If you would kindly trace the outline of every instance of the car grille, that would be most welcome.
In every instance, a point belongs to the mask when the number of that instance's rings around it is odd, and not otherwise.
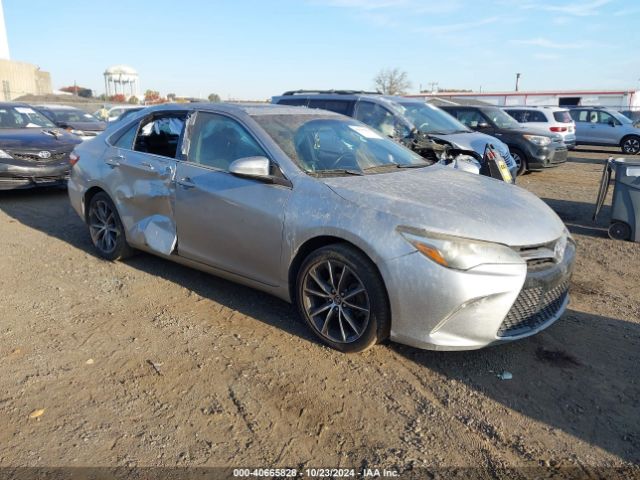
[[[568,155],[568,151],[566,147],[562,147],[564,148],[559,149],[561,148],[556,149],[555,153],[551,159],[549,161],[553,164],[566,162]]]
[[[14,158],[20,160],[27,161],[46,162],[50,162],[62,160],[68,157],[70,152],[50,152],[51,156],[48,158],[42,158],[38,156],[38,151],[19,151],[9,150],[8,153]]]
[[[567,297],[569,288],[569,280],[565,280],[550,290],[545,291],[543,287],[523,288],[497,333],[498,337],[506,337],[522,335],[541,326],[556,316],[562,307]]]

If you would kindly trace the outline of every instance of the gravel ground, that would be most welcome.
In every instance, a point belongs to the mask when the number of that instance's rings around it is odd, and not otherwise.
[[[545,473],[587,472],[598,467],[609,473],[628,468],[626,475],[640,475],[640,244],[616,242],[606,237],[608,206],[595,225],[590,219],[604,158],[616,152],[580,149],[561,167],[521,177],[519,184],[545,199],[567,223],[579,246],[570,307],[564,317],[541,334],[517,343],[471,352],[426,352],[395,344],[380,345],[363,354],[345,356],[319,345],[298,318],[293,307],[275,298],[145,254],[120,263],[108,263],[94,256],[85,226],[70,208],[64,191],[0,192],[0,367],[0,466],[246,466],[385,467],[401,471],[472,466],[490,479],[504,468],[518,468],[516,475],[539,476]],[[504,370],[513,374],[512,381],[497,378]]]

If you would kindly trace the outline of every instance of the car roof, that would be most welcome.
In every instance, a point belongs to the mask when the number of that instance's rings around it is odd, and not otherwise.
[[[314,91],[299,90],[295,91],[288,91],[280,95],[272,97],[275,98],[311,98],[328,100],[333,99],[354,100],[365,99],[373,101],[379,101],[382,103],[390,102],[399,103],[425,103],[423,100],[414,98],[405,97],[397,95],[387,95],[374,92],[370,92],[346,90],[320,91]]]
[[[272,104],[234,103],[224,103],[176,103],[164,104],[147,108],[149,113],[165,111],[187,111],[196,110],[217,112],[238,113],[244,113],[251,116],[270,115],[274,115],[278,114],[285,115],[299,115],[303,114],[314,115],[319,115],[318,110],[302,107]],[[327,111],[322,111],[322,115],[340,116],[340,114]]]
[[[542,110],[559,111],[568,111],[569,109],[565,107],[551,106],[506,106],[502,109],[509,110],[527,110],[538,111]]]
[[[82,111],[82,110],[76,107],[67,105],[51,104],[39,104],[33,106],[37,108],[42,108],[52,110],[78,110]]]
[[[0,108],[3,107],[30,107],[30,105],[26,103],[22,102],[0,102]]]

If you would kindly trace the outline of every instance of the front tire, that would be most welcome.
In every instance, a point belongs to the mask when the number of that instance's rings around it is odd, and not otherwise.
[[[326,344],[339,351],[347,353],[364,351],[388,337],[390,325],[390,310],[385,286],[377,270],[371,261],[356,249],[344,244],[334,244],[319,249],[311,253],[304,261],[298,273],[296,283],[296,302],[301,315],[314,333]]]
[[[125,237],[124,228],[116,208],[112,201],[107,194],[103,192],[99,192],[91,198],[88,209],[87,220],[88,225],[92,242],[98,253],[102,257],[111,261],[123,259],[132,255],[134,251],[128,244]]]
[[[640,137],[636,136],[629,136],[622,139],[620,146],[623,153],[635,155],[640,153]]]
[[[527,160],[523,153],[519,149],[510,149],[511,154],[517,166],[517,176],[523,175],[528,169]]]

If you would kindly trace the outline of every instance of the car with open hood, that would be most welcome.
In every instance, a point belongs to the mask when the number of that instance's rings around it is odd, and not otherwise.
[[[509,177],[515,179],[517,171],[516,163],[512,157],[507,146],[497,138],[473,131],[438,108],[421,100],[411,98],[350,90],[313,91],[309,90],[297,90],[286,92],[279,96],[272,97],[272,103],[281,105],[302,106],[318,109],[324,109],[352,117],[366,124],[381,133],[416,151],[425,157],[436,161],[441,158],[440,152],[442,147],[456,151],[461,151],[474,156],[479,161],[483,160],[487,145],[492,145],[504,160],[510,171]]]
[[[426,160],[359,121],[324,110],[270,105],[234,105],[222,104],[172,104],[151,108],[95,140],[76,146],[68,190],[71,204],[87,225],[96,253],[109,260],[124,258],[139,249],[267,292],[297,305],[301,317],[320,340],[343,352],[361,351],[387,338],[416,347],[434,349],[474,349],[527,337],[553,324],[565,311],[576,246],[560,218],[538,197],[516,186],[478,175],[471,175]]]
[[[74,147],[83,141],[78,137],[60,128],[29,105],[20,103],[0,103],[0,190],[27,188],[39,186],[65,185],[70,167],[70,155]]]

